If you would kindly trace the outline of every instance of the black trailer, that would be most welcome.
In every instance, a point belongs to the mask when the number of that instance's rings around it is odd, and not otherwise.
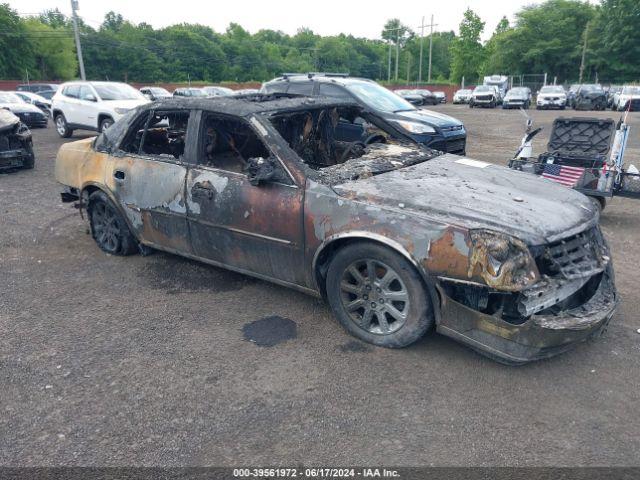
[[[623,160],[629,128],[622,119],[617,123],[612,119],[582,118],[561,118],[554,121],[546,152],[536,157],[523,157],[521,152],[531,153],[531,140],[542,128],[531,131],[531,121],[528,122],[528,130],[522,145],[515,157],[509,161],[509,167],[535,174],[577,190],[593,199],[601,209],[605,207],[607,199],[616,196],[640,199],[640,173],[635,166],[625,167]]]

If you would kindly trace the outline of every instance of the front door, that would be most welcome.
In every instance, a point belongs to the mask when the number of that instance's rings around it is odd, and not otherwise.
[[[191,133],[187,130],[191,123],[189,111],[178,110],[174,111],[146,111],[131,126],[117,152],[110,156],[105,171],[106,183],[110,188],[129,220],[138,238],[145,244],[180,253],[191,254],[186,215],[185,190],[185,181],[187,174],[187,159],[190,153],[188,138]]]
[[[186,184],[187,207],[192,243],[195,255],[229,267],[289,283],[304,284],[303,261],[303,235],[302,214],[304,190],[296,185],[284,167],[249,123],[233,118],[203,112],[198,146],[197,165],[189,169]],[[249,181],[244,169],[249,158],[273,159],[276,163],[277,174],[272,180],[254,186]]]

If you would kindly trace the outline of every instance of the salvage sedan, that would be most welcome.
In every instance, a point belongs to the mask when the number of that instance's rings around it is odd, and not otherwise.
[[[598,227],[598,211],[585,196],[535,176],[459,156],[433,151],[410,141],[399,128],[351,101],[338,99],[257,95],[245,98],[174,99],[141,106],[96,138],[63,144],[56,159],[56,179],[64,185],[63,200],[74,201],[87,211],[92,235],[100,249],[111,254],[125,255],[156,248],[325,297],[343,328],[361,340],[385,347],[407,347],[433,328],[501,361],[516,364],[551,356],[604,330],[618,304],[609,249]],[[365,142],[349,142],[336,139],[340,124],[362,131]]]

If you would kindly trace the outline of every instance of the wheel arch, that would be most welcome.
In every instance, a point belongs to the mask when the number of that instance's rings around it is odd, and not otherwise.
[[[410,254],[408,250],[398,242],[382,235],[370,232],[360,231],[338,233],[325,239],[315,252],[312,264],[312,270],[315,287],[320,293],[322,298],[326,300],[326,275],[329,264],[332,258],[339,249],[351,244],[361,242],[369,242],[379,244],[399,254],[411,263],[419,274],[428,293],[432,303],[436,324],[438,324],[440,319],[440,296],[433,278],[422,268],[417,260]]]
[[[99,113],[97,121],[97,128],[99,131],[102,121],[108,118],[109,119],[111,119],[115,124],[115,121],[112,114],[104,112],[100,112],[102,113]]]
[[[138,242],[140,241],[137,230],[136,230],[131,222],[129,217],[124,210],[111,191],[105,186],[101,184],[93,182],[85,183],[80,190],[79,194],[81,201],[81,207],[88,208],[88,198],[93,192],[100,191],[106,195],[115,207],[125,221],[131,233]],[[87,201],[85,202],[85,192]]]

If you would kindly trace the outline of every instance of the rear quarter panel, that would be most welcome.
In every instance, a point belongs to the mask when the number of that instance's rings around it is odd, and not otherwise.
[[[56,159],[55,166],[55,177],[58,182],[64,185],[80,189],[89,184],[104,184],[104,176],[105,168],[109,158],[107,154],[94,151],[92,145],[94,138],[89,138],[65,144],[59,149]]]

